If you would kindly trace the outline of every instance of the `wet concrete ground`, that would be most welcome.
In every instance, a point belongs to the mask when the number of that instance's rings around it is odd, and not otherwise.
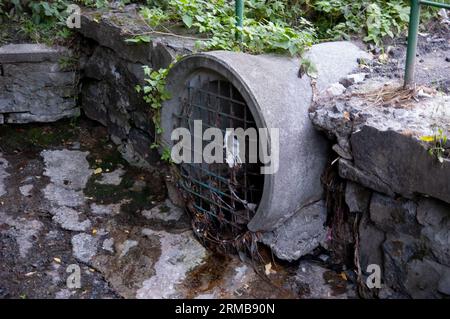
[[[167,199],[164,180],[165,168],[163,164],[151,172],[131,167],[125,162],[110,141],[104,128],[84,118],[74,122],[64,121],[48,125],[0,126],[0,298],[344,298],[355,296],[352,285],[344,275],[324,268],[319,259],[287,265],[268,259],[267,276],[256,273],[251,265],[244,263],[235,256],[224,256],[205,249],[196,239],[191,231],[189,218],[182,209],[175,206]],[[80,267],[81,288],[66,285],[68,279],[72,279],[70,267]]]

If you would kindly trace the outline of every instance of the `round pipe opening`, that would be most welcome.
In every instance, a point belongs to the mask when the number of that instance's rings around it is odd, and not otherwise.
[[[184,162],[179,165],[180,185],[187,201],[187,207],[194,217],[193,222],[198,235],[208,241],[217,242],[231,241],[248,231],[247,225],[256,214],[263,192],[264,176],[260,174],[261,165],[260,161],[255,162],[250,160],[251,143],[258,143],[258,135],[254,141],[251,136],[245,136],[244,157],[237,160],[230,161],[230,151],[226,146],[227,132],[240,128],[245,132],[249,129],[254,129],[257,135],[257,126],[245,100],[235,86],[225,78],[216,72],[203,69],[192,73],[186,81],[179,100],[181,106],[178,111],[173,113],[173,128],[184,128],[188,130],[191,138],[190,145],[201,142],[201,150],[206,150],[208,146],[223,148],[218,162],[208,163],[203,160],[199,162]],[[207,140],[203,139],[205,131],[212,128],[220,130],[225,143],[220,145],[214,145],[215,139]],[[190,148],[190,158],[194,159],[198,150],[194,147]],[[237,138],[230,143],[239,143]],[[213,148],[211,154],[216,155]],[[180,140],[173,142],[179,144]]]

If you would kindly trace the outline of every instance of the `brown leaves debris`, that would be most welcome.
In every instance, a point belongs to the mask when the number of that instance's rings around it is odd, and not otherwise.
[[[359,97],[363,98],[369,101],[372,105],[377,106],[391,106],[397,108],[410,108],[414,103],[419,101],[421,97],[422,98],[426,98],[433,97],[437,92],[435,89],[424,86],[417,86],[404,88],[403,86],[399,85],[386,84],[380,89],[375,91],[369,92],[359,93],[353,94]]]

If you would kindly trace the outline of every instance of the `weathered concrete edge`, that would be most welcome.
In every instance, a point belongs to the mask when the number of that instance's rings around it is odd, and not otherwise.
[[[40,44],[9,44],[4,46],[0,47],[0,63],[37,63],[46,61],[51,62],[58,62],[62,57],[66,57],[71,55],[71,51],[69,49],[62,47],[50,47]]]

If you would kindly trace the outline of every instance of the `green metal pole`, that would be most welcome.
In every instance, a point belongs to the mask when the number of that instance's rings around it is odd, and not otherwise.
[[[450,4],[436,2],[425,0],[420,0],[420,4],[425,5],[433,6],[436,7],[441,8],[450,9]]]
[[[411,0],[411,7],[409,24],[408,37],[407,55],[406,59],[405,76],[405,80],[404,85],[405,87],[409,86],[414,83],[415,62],[417,46],[417,42],[419,26],[420,18],[420,0]]]
[[[244,0],[235,0],[235,7],[236,21],[236,25],[237,27],[242,29],[243,25],[243,20],[244,4]],[[238,36],[238,40],[242,41],[242,33],[240,32]]]

